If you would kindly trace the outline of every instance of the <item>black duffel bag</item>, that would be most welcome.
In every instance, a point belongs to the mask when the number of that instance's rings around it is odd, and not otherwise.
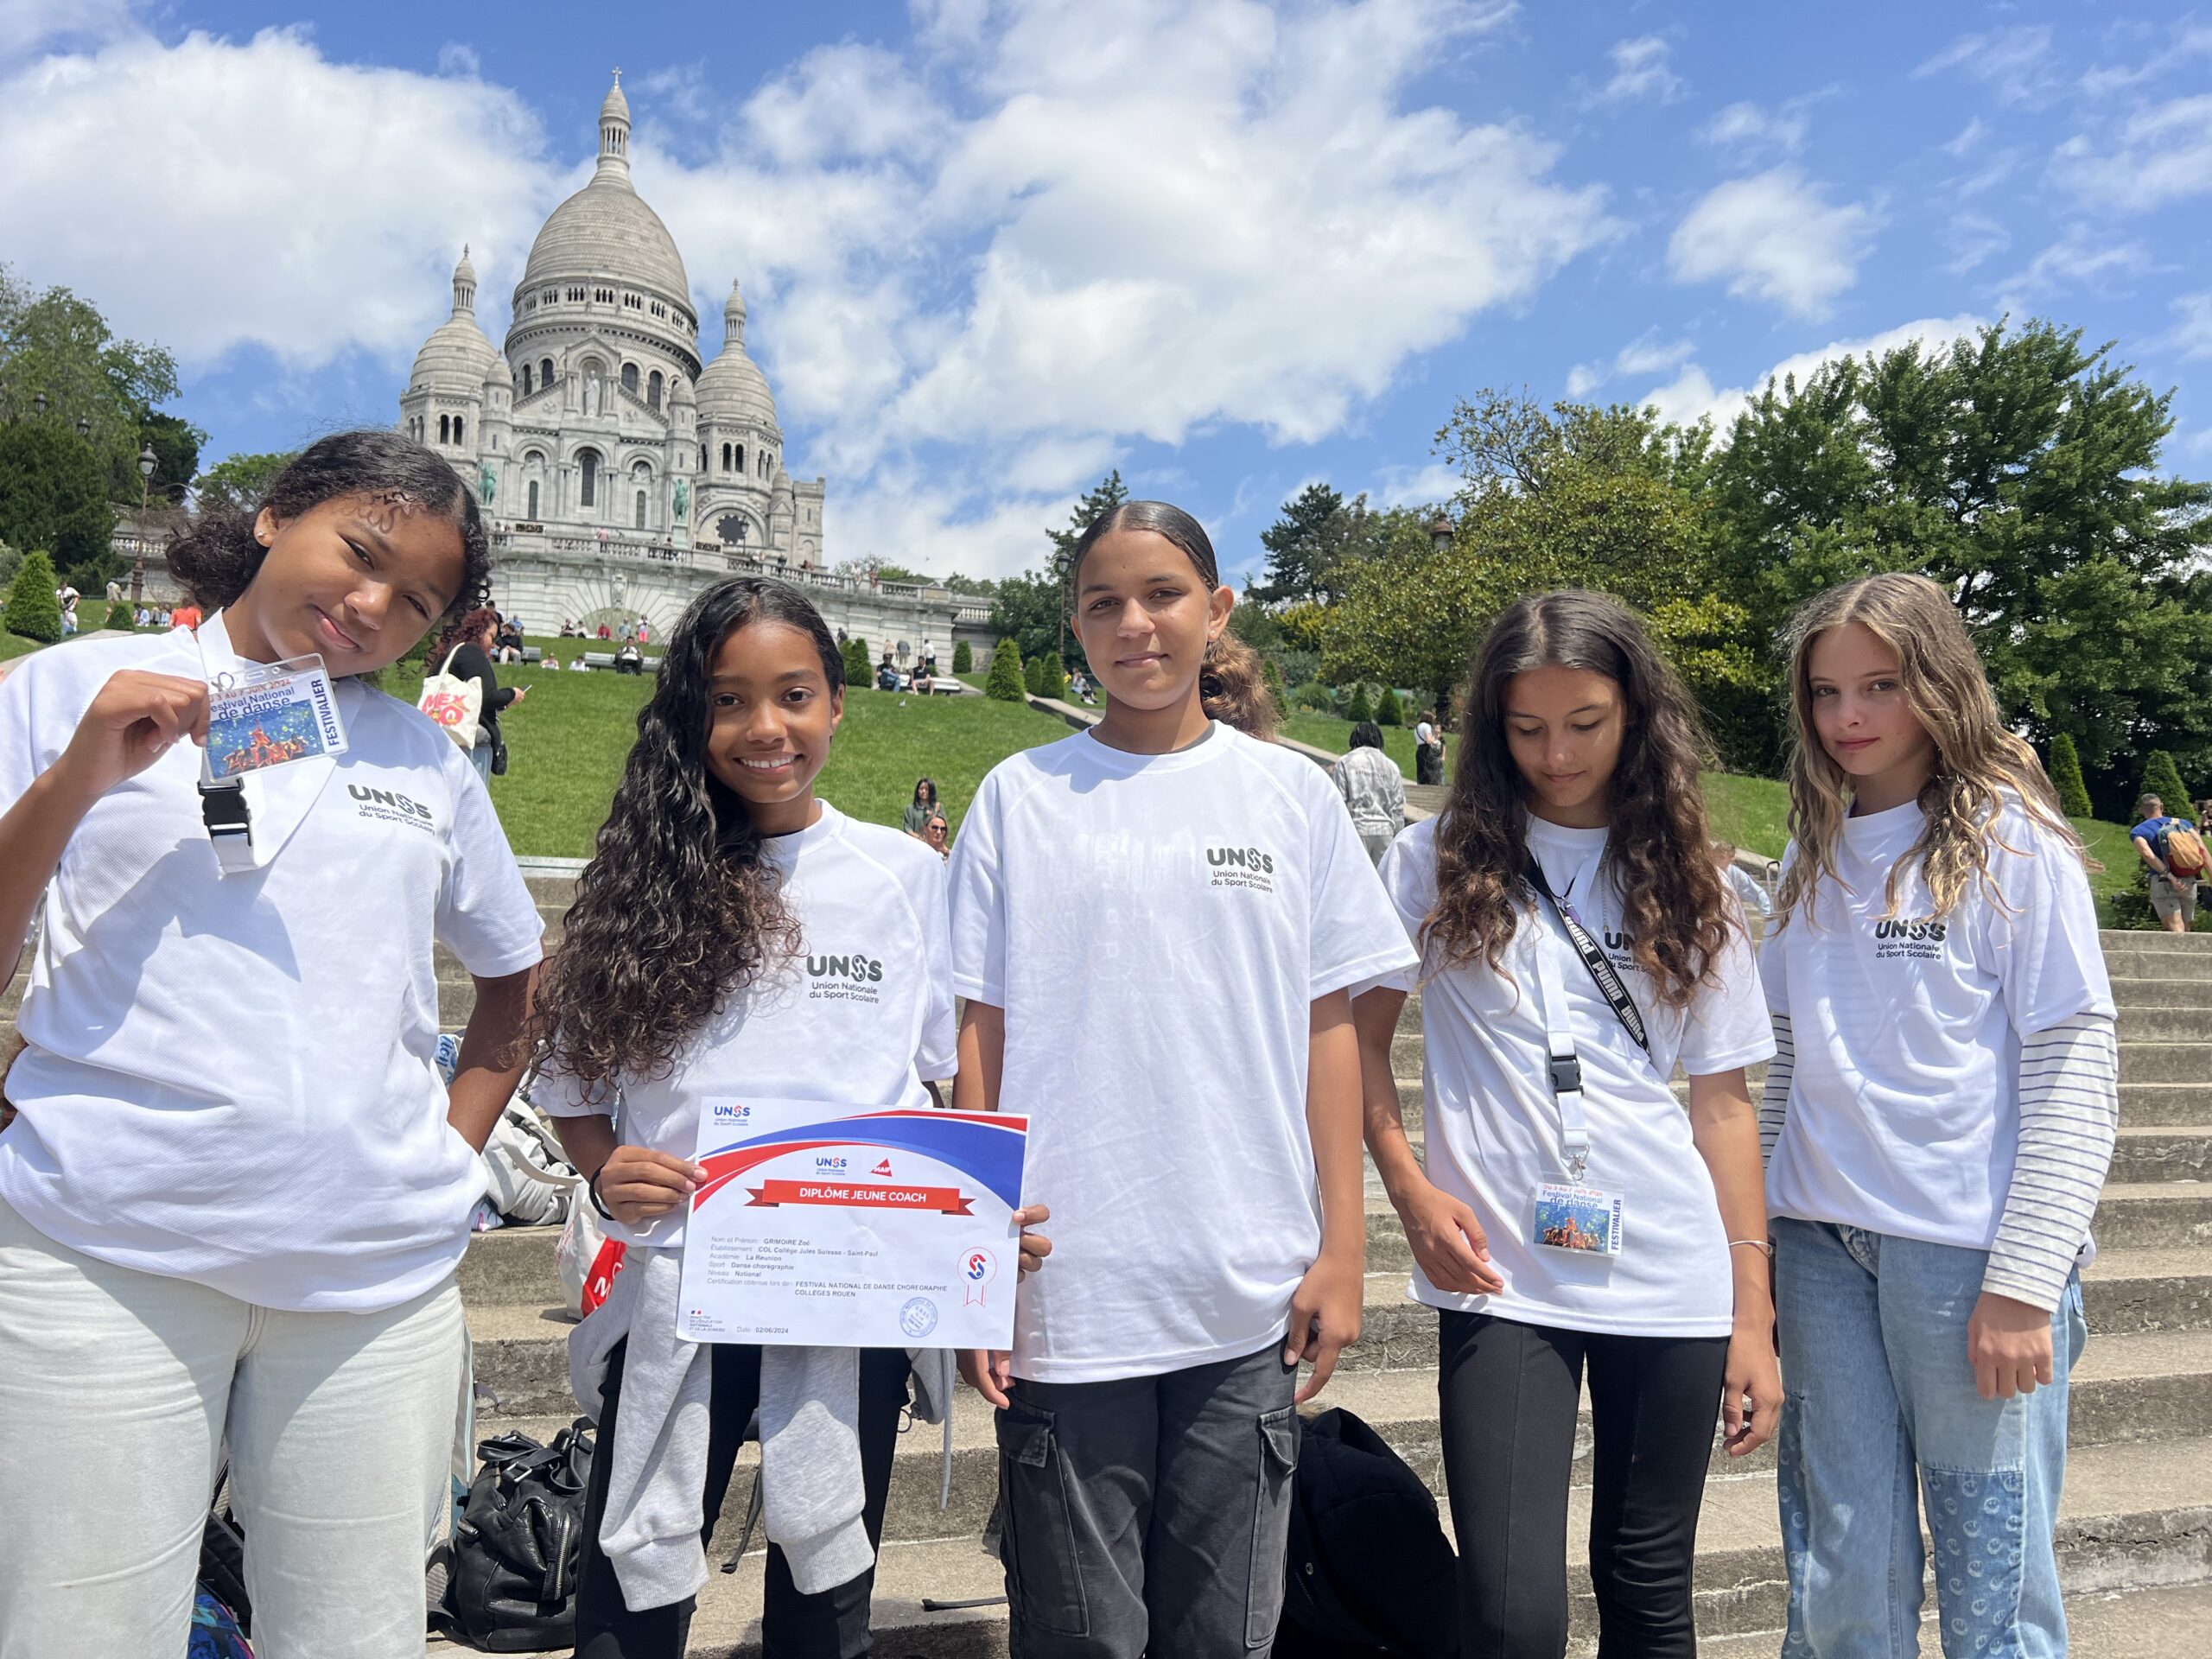
[[[588,1420],[580,1419],[546,1446],[518,1431],[486,1440],[478,1448],[481,1463],[453,1538],[450,1576],[438,1624],[445,1633],[483,1651],[505,1653],[567,1649],[574,1644],[575,1593],[582,1552],[585,1499],[595,1440]]]
[[[1360,1417],[1338,1408],[1304,1423],[1294,1491],[1284,1609],[1274,1651],[1276,1659],[1454,1659],[1460,1652],[1456,1555],[1439,1522],[1435,1499],[1413,1470]]]

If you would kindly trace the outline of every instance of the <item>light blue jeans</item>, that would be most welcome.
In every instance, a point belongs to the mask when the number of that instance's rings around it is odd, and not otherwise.
[[[1778,1493],[1789,1588],[1784,1659],[1911,1659],[1917,1655],[1926,1559],[1920,1523],[1923,1501],[1933,1543],[1942,1652],[1950,1659],[2063,1659],[2068,1643],[2053,1540],[2065,1459],[2069,1374],[2087,1340],[2077,1277],[2053,1315],[2054,1383],[2010,1401],[1981,1399],[1967,1355],[1967,1328],[1986,1268],[1986,1253],[1777,1217],[1771,1224],[1785,1403],[1778,1438]]]
[[[492,776],[492,766],[494,753],[494,745],[490,740],[484,740],[467,751],[470,762],[481,779],[488,785]]]

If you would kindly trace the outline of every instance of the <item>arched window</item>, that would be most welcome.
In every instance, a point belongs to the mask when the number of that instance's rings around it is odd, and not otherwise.
[[[726,442],[721,447],[721,470],[728,473],[731,468],[731,446]]]
[[[735,456],[736,470],[741,474],[745,469],[745,459],[744,446],[741,443],[736,446]]]
[[[661,408],[664,382],[662,373],[657,370],[652,372],[647,382],[646,400],[649,407],[657,411]]]
[[[442,415],[440,418],[440,432],[439,443],[444,444],[449,442],[450,420],[448,416]]]
[[[555,372],[552,359],[549,358],[541,360],[539,366],[539,383],[541,389],[550,388],[555,381]]]
[[[527,483],[527,518],[535,523],[539,518],[540,486],[538,480],[533,479]]]
[[[643,489],[635,493],[634,504],[634,528],[641,531],[646,528],[647,494]]]
[[[595,451],[585,448],[577,457],[580,476],[580,505],[588,507],[595,505],[597,475],[600,459]]]
[[[709,457],[708,447],[702,443],[699,446],[699,470],[702,475],[708,472]]]
[[[463,442],[463,434],[464,423],[463,417],[456,416],[453,417],[453,442],[458,446]]]
[[[522,393],[525,397],[532,394],[532,365],[525,362],[522,370]]]
[[[625,362],[620,370],[620,383],[623,390],[633,397],[639,394],[640,378],[637,365],[633,363]]]

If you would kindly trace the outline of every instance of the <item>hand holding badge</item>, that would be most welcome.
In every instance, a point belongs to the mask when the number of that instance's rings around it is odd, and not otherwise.
[[[210,784],[317,755],[343,753],[347,745],[327,669],[320,655],[308,655],[270,664],[244,662],[211,675],[208,726],[202,765],[203,779]]]

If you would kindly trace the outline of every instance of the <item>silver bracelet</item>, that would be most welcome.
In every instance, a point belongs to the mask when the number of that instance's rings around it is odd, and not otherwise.
[[[1749,1248],[1761,1249],[1770,1260],[1775,1250],[1770,1240],[1738,1240],[1729,1242],[1729,1249]]]

